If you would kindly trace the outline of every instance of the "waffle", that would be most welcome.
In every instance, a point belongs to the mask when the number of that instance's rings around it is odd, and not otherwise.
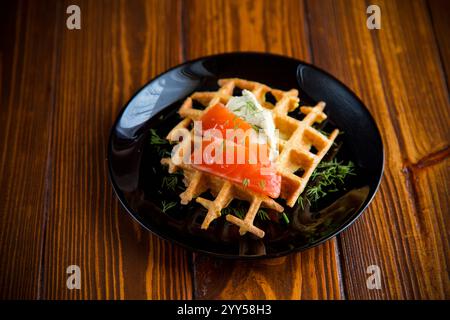
[[[168,141],[177,142],[178,130],[190,130],[190,138],[181,140],[177,154],[170,158],[162,158],[161,163],[168,166],[170,174],[178,170],[183,170],[186,190],[180,194],[181,204],[187,204],[193,199],[208,210],[201,227],[206,230],[212,221],[221,216],[221,210],[229,205],[233,199],[240,199],[249,203],[249,208],[243,220],[231,214],[226,215],[226,220],[238,226],[240,235],[250,232],[260,238],[264,237],[265,232],[253,224],[256,214],[260,208],[268,208],[280,213],[284,211],[283,207],[272,198],[249,190],[241,185],[198,170],[191,165],[180,161],[186,146],[191,145],[194,134],[191,124],[202,117],[203,112],[218,103],[226,104],[232,95],[235,88],[246,89],[252,92],[263,107],[271,111],[276,128],[279,130],[278,145],[279,154],[275,161],[277,173],[281,176],[281,187],[280,198],[284,199],[288,207],[293,207],[300,195],[304,190],[314,170],[332,145],[339,131],[336,129],[327,137],[312,127],[313,123],[320,123],[328,117],[324,114],[325,102],[320,102],[314,107],[303,106],[299,109],[305,116],[301,121],[287,115],[299,107],[298,90],[281,91],[260,83],[236,78],[218,80],[219,88],[216,92],[196,92],[186,99],[180,108],[179,113],[183,120],[172,129],[167,136]],[[276,99],[275,105],[265,100],[266,93],[271,93]],[[213,195],[215,200],[209,200],[199,196],[209,190]],[[193,105],[194,100],[204,106],[204,110],[195,109]],[[312,153],[312,147],[316,149],[316,153]]]

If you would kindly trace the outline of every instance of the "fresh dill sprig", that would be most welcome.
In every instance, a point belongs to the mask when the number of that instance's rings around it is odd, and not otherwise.
[[[263,129],[259,126],[254,124],[250,124],[253,130],[257,132],[258,132]]]
[[[310,198],[310,201],[314,202],[323,197],[326,195],[326,191],[325,193],[322,188],[322,184],[319,183],[318,185],[312,186],[306,191],[306,195],[309,200]]]
[[[169,144],[169,142],[165,139],[160,137],[157,133],[155,129],[150,129],[151,136],[150,137],[150,143],[153,145],[162,145]]]
[[[257,213],[258,217],[262,220],[264,221],[265,220],[270,220],[270,216],[268,215],[267,211],[263,210],[264,209],[259,209]]]
[[[238,206],[237,208],[227,207],[222,209],[221,211],[221,215],[233,214],[239,218],[242,219],[244,219],[246,212],[245,208]]]
[[[181,171],[177,171],[175,172],[170,174],[163,177],[161,183],[161,190],[165,190],[176,191],[176,189],[183,190],[184,188],[184,184],[182,183],[184,175]]]
[[[163,158],[164,157],[169,157],[171,156],[171,152],[169,150],[162,148],[160,148],[157,150],[159,157]]]
[[[244,219],[246,214],[248,210],[249,209],[242,205],[237,205],[236,207],[232,207],[230,206],[222,209],[221,211],[221,215],[223,215],[232,214],[241,219]],[[257,213],[257,217],[263,221],[267,221],[271,220],[269,215],[267,211],[263,209],[259,209]]]
[[[176,206],[178,204],[175,202],[166,202],[164,199],[161,203],[162,207],[162,209],[161,209],[163,213],[165,213],[170,209]]]
[[[304,199],[303,195],[300,195],[297,200],[297,204],[301,206],[302,209],[304,209]]]
[[[160,137],[157,133],[155,129],[150,129],[150,144],[153,146],[160,157],[166,157],[171,155],[170,148],[171,146],[169,141],[165,139]]]
[[[238,218],[243,219],[244,219],[246,212],[243,208],[238,208],[238,209],[233,211],[233,212]]]
[[[324,135],[324,136],[329,137],[330,133],[327,132],[321,129],[317,129],[317,131]]]
[[[244,219],[248,211],[248,208],[243,201],[238,201],[238,202],[227,207],[222,209],[221,211],[221,215],[225,215],[232,214],[241,219]],[[262,220],[270,220],[270,217],[267,211],[263,209],[259,209],[257,213],[257,217]]]
[[[289,224],[290,223],[289,219],[286,214],[287,213],[283,212],[282,215],[283,220],[287,223],[285,224]]]
[[[306,200],[309,204],[315,202],[329,193],[338,191],[338,186],[343,184],[345,179],[349,175],[355,175],[354,168],[354,164],[350,161],[346,164],[336,159],[326,162],[321,162],[314,171],[311,176],[312,183],[307,187],[303,195],[299,196],[297,202],[304,210],[305,202]]]
[[[247,101],[246,104],[247,110],[251,111],[252,112],[251,114],[253,115],[257,113],[261,112],[261,110],[259,110],[253,102],[249,101]]]
[[[311,176],[312,180],[320,177],[320,183],[324,186],[334,185],[335,187],[337,181],[343,183],[346,176],[349,175],[354,175],[354,166],[353,162],[349,161],[347,165],[344,165],[341,160],[341,163],[335,159],[327,162],[321,162]]]
[[[162,180],[162,185],[160,186],[164,189],[168,189],[174,191],[177,186],[178,182],[178,176],[176,175],[171,175],[167,176],[164,176]]]
[[[301,207],[303,210],[305,207],[305,202],[307,202],[310,206],[311,204],[310,200],[306,197],[302,195],[301,194],[297,200],[297,202]]]
[[[231,213],[231,208],[229,207],[224,207],[226,208],[222,208],[221,211],[221,215],[226,215]]]

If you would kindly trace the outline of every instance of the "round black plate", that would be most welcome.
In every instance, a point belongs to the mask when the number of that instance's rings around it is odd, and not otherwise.
[[[262,53],[232,53],[205,57],[179,65],[160,75],[144,86],[128,103],[119,115],[111,131],[108,153],[109,172],[114,189],[126,210],[145,228],[164,238],[177,243],[189,249],[227,258],[276,257],[315,246],[329,239],[345,229],[364,211],[376,192],[383,173],[384,153],[380,134],[373,119],[364,105],[351,90],[330,75],[314,66],[292,58]],[[303,209],[298,206],[289,210],[290,224],[262,221],[255,221],[267,234],[262,240],[250,234],[240,237],[235,226],[230,224],[222,217],[214,221],[206,231],[199,228],[206,211],[194,202],[186,206],[179,205],[163,213],[160,208],[165,193],[161,191],[162,168],[158,168],[158,162],[150,143],[150,128],[156,128],[164,134],[168,132],[179,120],[176,112],[185,98],[195,91],[216,90],[218,78],[237,77],[264,83],[274,88],[286,90],[293,88],[299,88],[301,103],[310,105],[322,100],[327,103],[325,111],[328,116],[327,126],[337,127],[345,133],[339,136],[339,149],[336,156],[339,160],[353,162],[356,166],[356,176],[351,176],[340,191],[329,195],[311,208]]]

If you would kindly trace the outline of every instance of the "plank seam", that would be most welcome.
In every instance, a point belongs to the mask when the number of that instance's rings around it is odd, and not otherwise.
[[[442,149],[425,156],[419,160],[415,163],[410,163],[405,166],[414,169],[420,169],[435,165],[443,161],[449,157],[450,155],[450,146],[446,146],[446,147]]]
[[[405,166],[402,171],[405,176],[406,184],[406,188],[410,197],[414,210],[414,214],[417,216],[420,211],[420,203],[417,190],[416,189],[414,181],[414,173],[412,168],[408,166]],[[417,222],[420,229],[418,230],[420,231],[425,229],[421,221],[421,219],[418,219]]]

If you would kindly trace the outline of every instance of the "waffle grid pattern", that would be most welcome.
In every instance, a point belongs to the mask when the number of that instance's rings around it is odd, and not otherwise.
[[[303,106],[299,110],[306,116],[301,120],[295,119],[287,114],[298,108],[299,100],[297,90],[281,91],[260,83],[236,78],[218,80],[219,90],[215,92],[196,92],[186,99],[180,108],[179,113],[183,120],[172,129],[167,136],[168,141],[178,142],[179,130],[191,130],[188,138],[181,141],[174,158],[163,158],[161,163],[169,166],[169,173],[182,169],[185,177],[186,190],[180,194],[181,203],[186,204],[194,199],[208,210],[207,214],[202,224],[202,229],[207,229],[212,221],[221,216],[221,210],[229,205],[234,198],[249,202],[249,208],[243,220],[231,214],[226,215],[226,220],[238,226],[241,235],[250,232],[260,238],[264,237],[264,231],[254,225],[255,216],[260,208],[272,209],[279,213],[283,212],[284,208],[273,199],[247,189],[243,186],[201,171],[181,161],[185,151],[187,146],[192,147],[194,131],[191,127],[193,121],[199,120],[207,109],[219,103],[226,104],[233,94],[235,88],[250,90],[265,109],[271,110],[275,126],[279,130],[278,145],[279,155],[275,161],[277,172],[281,177],[281,187],[280,198],[285,199],[288,206],[293,207],[300,195],[304,190],[313,172],[332,145],[339,132],[337,128],[327,137],[312,127],[313,123],[320,123],[327,117],[323,111],[326,103],[320,102],[314,107]],[[199,196],[208,189],[215,196],[215,200],[209,200]],[[271,93],[276,100],[275,105],[265,100],[267,93]],[[204,106],[204,110],[194,109],[194,100]]]

